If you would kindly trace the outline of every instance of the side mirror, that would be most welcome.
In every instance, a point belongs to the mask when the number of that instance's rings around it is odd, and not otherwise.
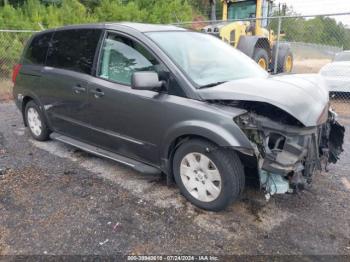
[[[162,87],[163,83],[163,81],[159,81],[159,78],[157,73],[152,71],[142,71],[138,72],[134,72],[132,75],[131,84],[132,89],[141,90],[158,90]]]

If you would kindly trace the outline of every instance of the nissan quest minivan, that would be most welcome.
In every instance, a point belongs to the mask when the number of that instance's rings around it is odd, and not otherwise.
[[[252,176],[269,197],[269,195],[296,192],[312,181],[312,175],[323,169],[327,164],[336,162],[342,150],[345,129],[336,120],[336,115],[330,107],[327,87],[319,75],[293,75],[271,76],[260,68],[253,60],[216,37],[172,26],[131,23],[106,23],[63,27],[38,33],[32,37],[25,48],[19,64],[14,67],[13,77],[15,101],[33,138],[40,141],[55,139],[99,156],[108,158],[147,174],[165,173],[168,183],[175,181],[183,195],[196,206],[204,209],[217,211],[223,209],[240,196],[244,190],[246,175]]]

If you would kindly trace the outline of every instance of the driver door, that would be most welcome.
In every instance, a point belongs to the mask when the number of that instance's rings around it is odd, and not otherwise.
[[[92,129],[97,135],[92,136],[95,144],[117,153],[146,162],[155,163],[159,160],[159,154],[158,147],[164,128],[162,125],[163,120],[166,116],[164,102],[168,98],[168,93],[161,93],[153,91],[147,91],[135,90],[131,88],[131,77],[134,71],[155,71],[162,75],[167,75],[165,66],[158,62],[144,46],[129,37],[115,33],[108,33],[102,46],[99,68],[96,77],[89,86],[89,97],[90,105],[89,116]]]

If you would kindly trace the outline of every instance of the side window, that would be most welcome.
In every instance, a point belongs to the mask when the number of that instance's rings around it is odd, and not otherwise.
[[[49,43],[52,37],[53,33],[54,32],[49,32],[51,33],[46,33],[40,34],[38,35],[33,38],[25,52],[23,59],[23,63],[26,64],[40,65],[44,65],[49,45]]]
[[[78,72],[89,74],[91,73],[92,68],[96,50],[102,31],[98,29],[74,29],[70,30],[55,31],[51,45],[48,52],[47,60],[46,64],[49,66],[59,68],[71,70]]]
[[[100,63],[100,69],[98,73],[99,77],[130,86],[133,72],[138,71],[155,71],[159,73],[163,73],[168,70],[161,64],[140,44],[126,37],[114,34],[109,34],[105,40],[101,54]]]

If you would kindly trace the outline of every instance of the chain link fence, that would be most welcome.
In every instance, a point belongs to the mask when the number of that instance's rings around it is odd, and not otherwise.
[[[11,99],[12,93],[12,83],[11,78],[13,66],[18,62],[26,42],[35,31],[25,30],[0,30],[0,100],[6,100]]]
[[[176,23],[176,25],[182,27],[193,30],[200,31],[216,36],[247,54],[272,74],[297,74],[313,73],[321,75],[325,80],[330,90],[330,96],[333,107],[340,113],[349,116],[350,114],[350,50],[350,31],[350,27],[345,25],[350,23],[350,13],[343,13],[339,14],[335,14],[312,16],[286,16],[259,18],[261,19],[252,18],[236,20],[214,20],[202,21],[198,20],[190,22]],[[264,37],[254,37],[256,35]]]
[[[226,20],[206,21],[198,20],[175,24],[182,27],[215,35],[224,41],[246,53],[272,74],[315,73],[323,76],[329,87],[332,104],[339,113],[350,115],[350,52],[346,52],[350,49],[350,28],[344,24],[350,24],[350,13],[316,16],[294,16],[272,17],[258,19],[254,18],[239,20]],[[18,60],[26,42],[35,31],[19,30],[0,30],[0,99],[10,98],[12,85],[11,78],[12,69]],[[252,45],[250,40],[256,34],[265,36],[258,38]]]

